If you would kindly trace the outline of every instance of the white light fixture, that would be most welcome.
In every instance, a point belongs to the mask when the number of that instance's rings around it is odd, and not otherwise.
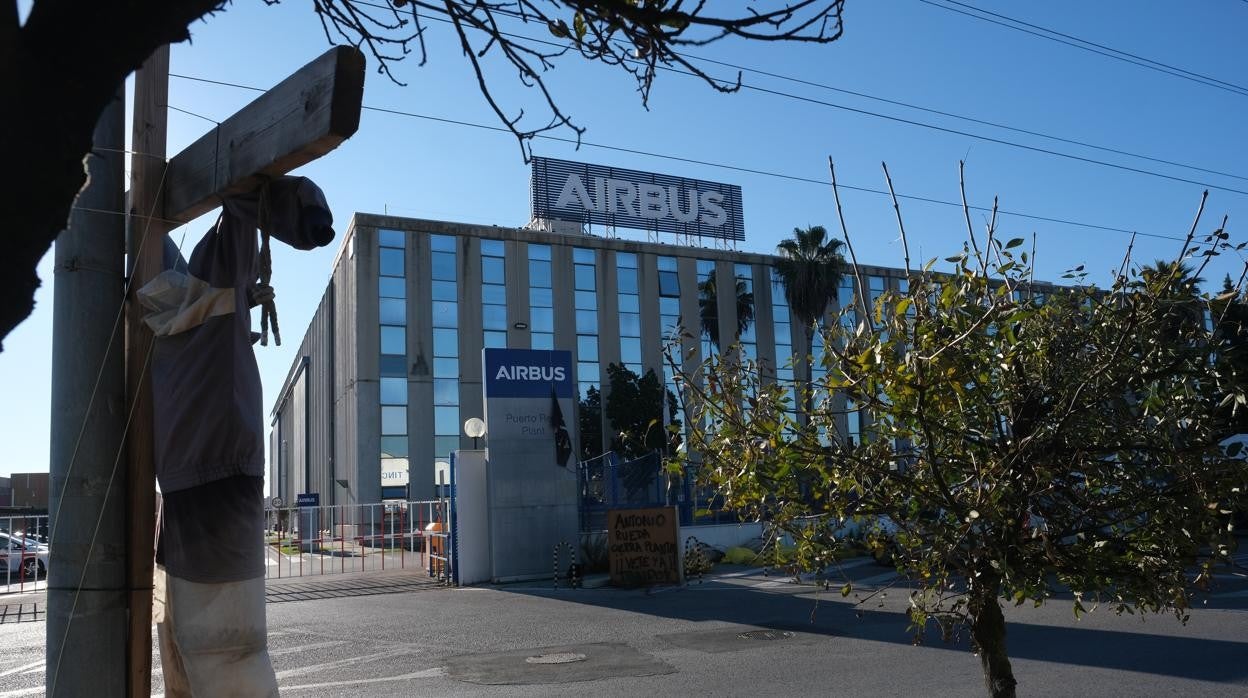
[[[465,421],[463,426],[465,434],[474,440],[474,451],[477,446],[477,439],[485,435],[486,431],[485,424],[482,419],[476,417],[472,417]]]

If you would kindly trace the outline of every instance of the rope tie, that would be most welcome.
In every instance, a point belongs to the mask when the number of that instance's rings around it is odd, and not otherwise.
[[[260,188],[258,211],[258,221],[261,233],[261,243],[259,255],[259,283],[263,285],[270,285],[272,273],[272,265],[270,243],[270,209],[269,205],[270,181],[265,179]],[[267,346],[269,327],[271,322],[275,345],[281,346],[280,332],[274,299],[267,299],[261,305],[261,333],[260,342],[261,346]]]

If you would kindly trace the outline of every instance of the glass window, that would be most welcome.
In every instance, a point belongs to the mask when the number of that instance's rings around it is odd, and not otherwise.
[[[406,234],[402,231],[386,229],[380,229],[378,232],[380,246],[385,247],[403,248],[405,242]]]
[[[503,258],[487,257],[482,257],[482,279],[484,283],[495,284],[501,284],[505,283],[505,267]]]
[[[634,364],[641,363],[641,342],[640,338],[634,337],[623,337],[621,341],[620,349],[621,353],[621,361],[625,363]]]
[[[592,291],[596,289],[595,275],[595,267],[591,265],[578,264],[574,265],[575,287],[577,290]]]
[[[434,432],[438,435],[458,435],[460,429],[459,420],[459,408],[456,406],[434,406]]]
[[[451,328],[434,328],[433,332],[434,357],[458,357],[458,330]]]
[[[619,269],[617,272],[617,280],[618,292],[621,294],[638,294],[637,271],[633,269]]]
[[[406,328],[401,326],[394,326],[382,325],[380,329],[381,354],[402,355],[406,354]]]
[[[395,325],[406,325],[406,305],[404,300],[398,299],[383,298],[379,300],[379,319],[382,324]]]
[[[587,291],[579,290],[575,292],[575,308],[579,310],[597,310],[597,303],[596,292],[592,291]]]
[[[431,278],[435,280],[455,281],[457,277],[456,274],[456,256],[454,253],[440,252],[434,252],[431,256]]]
[[[499,305],[485,305],[482,307],[483,319],[483,329],[490,330],[506,330],[507,326],[506,307]]]
[[[639,313],[620,313],[620,332],[621,336],[636,337],[640,337],[641,332],[640,329]]]
[[[530,323],[532,332],[554,332],[553,313],[553,308],[541,308],[535,307],[531,309]]]
[[[617,266],[621,268],[626,268],[637,269],[637,256],[635,253],[621,252],[617,252],[616,255]]]
[[[680,293],[679,288],[679,280],[676,272],[661,271],[659,274],[659,290],[661,296],[672,297],[678,297]]]
[[[381,458],[404,458],[408,457],[408,436],[381,436]]]
[[[677,260],[673,257],[657,257],[657,268],[661,271],[668,271],[675,272],[677,269]]]
[[[453,253],[456,251],[455,240],[454,236],[442,235],[430,235],[430,242],[431,250],[435,252],[449,252]]]
[[[619,312],[638,313],[639,311],[639,297],[636,295],[621,295],[619,298]]]
[[[459,399],[459,384],[457,379],[434,379],[433,384],[434,405],[458,405]]]
[[[502,305],[506,306],[506,286],[490,284],[486,284],[482,286],[482,302],[486,304]]]
[[[599,366],[598,362],[578,362],[577,366],[578,378],[579,382],[600,383]]]
[[[530,307],[553,307],[553,291],[549,288],[530,288]]]
[[[554,350],[554,337],[553,333],[537,332],[531,333],[531,349],[537,349]]]
[[[387,298],[405,298],[405,280],[401,278],[388,277],[382,276],[379,280],[378,292],[380,297]]]
[[[576,326],[576,332],[579,334],[597,334],[597,312],[592,310],[575,310]]]
[[[500,240],[486,240],[484,239],[480,241],[481,247],[481,253],[483,256],[504,257],[505,243]]]
[[[406,357],[401,355],[381,355],[379,362],[379,372],[381,376],[407,377],[407,368]]]
[[[457,312],[457,303],[453,302],[438,301],[433,303],[432,308],[432,323],[434,327],[456,327],[458,323]]]
[[[383,248],[380,251],[380,274],[387,276],[395,276],[400,277],[404,276],[404,253],[403,249]]]
[[[528,248],[528,255],[530,260],[544,260],[549,261],[552,259],[551,254],[551,248],[549,245],[529,243]]]
[[[878,276],[868,276],[870,290],[877,291],[881,291],[885,290],[885,278]]]
[[[791,318],[789,306],[783,302],[783,296],[780,296],[780,301],[773,305],[773,318],[776,323],[789,323]]]
[[[460,441],[458,436],[436,436],[434,439],[435,456],[445,457],[453,451],[459,448]]]
[[[531,260],[529,264],[530,278],[530,286],[535,287],[551,287],[551,264],[549,261]]]
[[[432,297],[434,301],[449,301],[453,302],[458,300],[457,289],[457,283],[454,281],[432,281]]]
[[[596,253],[594,249],[580,248],[574,248],[573,253],[573,262],[580,264],[589,264],[591,265],[596,263]]]
[[[382,434],[387,435],[401,435],[407,433],[407,408],[403,406],[381,406],[382,428]]]
[[[387,377],[382,377],[380,380],[380,389],[381,403],[389,405],[407,405],[408,399],[407,380],[403,378]]]
[[[459,362],[458,358],[453,358],[441,357],[433,359],[433,374],[434,378],[459,378]]]
[[[594,336],[578,335],[577,340],[577,355],[579,359],[586,360],[596,360],[598,357],[598,338]]]
[[[486,331],[484,334],[484,341],[483,343],[485,348],[507,348],[507,333],[504,331]]]

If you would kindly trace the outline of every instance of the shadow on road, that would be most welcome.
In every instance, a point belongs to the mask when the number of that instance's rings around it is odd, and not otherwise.
[[[906,614],[885,610],[861,610],[842,600],[835,591],[825,593],[827,600],[815,600],[813,586],[808,594],[798,595],[712,582],[699,586],[666,589],[655,593],[611,589],[581,590],[497,587],[500,591],[555,599],[620,611],[693,621],[716,621],[776,630],[898,644],[913,644]],[[1012,658],[1130,671],[1206,681],[1235,683],[1248,682],[1248,642],[1217,640],[1080,627],[1064,627],[1014,621],[1008,624],[1008,651]],[[923,648],[970,651],[969,633],[964,629],[948,642],[934,628],[924,635]],[[1175,619],[1159,616],[1149,621],[1179,625]],[[891,596],[905,596],[908,591],[899,588]],[[722,628],[706,632],[723,634]],[[683,637],[679,644],[690,646]]]

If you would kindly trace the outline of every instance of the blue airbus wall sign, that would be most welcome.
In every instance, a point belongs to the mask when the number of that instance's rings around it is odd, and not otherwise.
[[[735,185],[535,156],[532,161],[531,201],[533,218],[565,220],[730,240],[745,240],[740,186]]]
[[[572,398],[574,394],[571,353],[567,351],[550,350],[502,349],[484,349],[483,370],[486,398],[550,398],[553,394],[559,398]]]

